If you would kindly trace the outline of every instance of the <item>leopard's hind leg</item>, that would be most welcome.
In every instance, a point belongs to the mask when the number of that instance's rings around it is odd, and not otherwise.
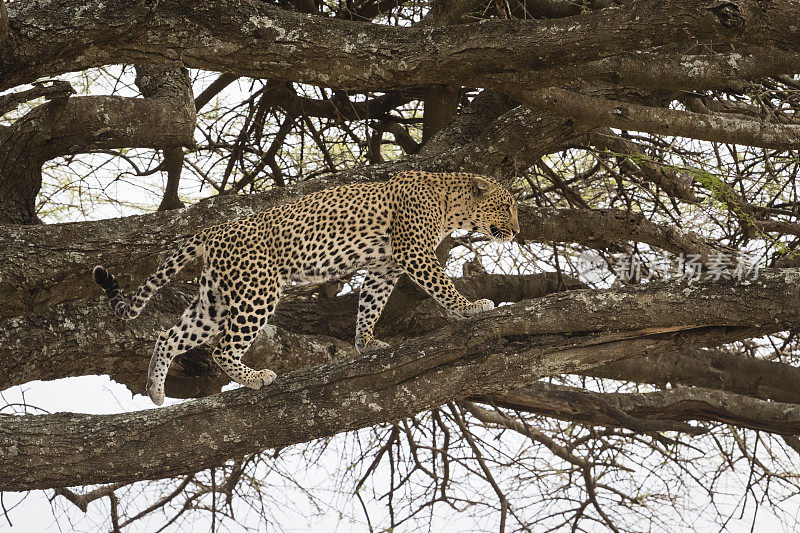
[[[153,352],[148,371],[147,392],[152,401],[157,405],[162,405],[164,400],[164,387],[168,369],[175,357],[205,342],[220,332],[222,324],[226,317],[227,312],[216,291],[211,286],[210,281],[205,273],[201,278],[201,287],[200,294],[184,312],[179,322],[174,326],[160,335]]]
[[[273,382],[277,374],[270,370],[255,370],[240,362],[243,356],[256,337],[261,328],[265,325],[274,312],[279,297],[278,280],[267,277],[267,286],[260,288],[246,288],[230,304],[219,345],[213,351],[212,357],[233,381],[256,390]]]

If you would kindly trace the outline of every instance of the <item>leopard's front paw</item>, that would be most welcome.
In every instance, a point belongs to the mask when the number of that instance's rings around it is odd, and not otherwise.
[[[270,385],[276,378],[276,373],[268,369],[256,371],[252,378],[243,384],[251,389],[258,390],[264,386]]]
[[[355,346],[358,352],[362,354],[378,350],[389,347],[389,344],[374,338],[371,338],[365,341],[363,340],[357,340]]]
[[[465,316],[470,316],[486,311],[493,310],[495,306],[492,300],[486,299],[480,299],[471,303],[460,312]]]

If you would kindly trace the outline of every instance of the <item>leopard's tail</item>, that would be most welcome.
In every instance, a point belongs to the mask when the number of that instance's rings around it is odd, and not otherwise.
[[[105,290],[112,308],[119,317],[124,320],[130,320],[136,318],[153,295],[184,267],[204,252],[205,244],[202,231],[188,240],[163,263],[160,267],[143,282],[132,296],[130,304],[126,301],[124,294],[114,276],[101,266],[96,266],[93,270],[94,281]]]

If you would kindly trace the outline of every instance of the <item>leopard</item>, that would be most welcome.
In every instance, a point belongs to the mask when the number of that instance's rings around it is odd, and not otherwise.
[[[348,184],[325,189],[251,215],[203,229],[185,241],[136,290],[128,302],[115,276],[102,266],[93,268],[93,279],[103,289],[116,316],[123,320],[135,319],[155,293],[189,263],[200,257],[204,263],[199,278],[199,293],[183,313],[178,323],[158,336],[149,365],[146,390],[153,403],[160,407],[164,403],[166,373],[176,356],[210,340],[216,342],[211,356],[232,381],[255,390],[273,383],[277,375],[269,369],[255,370],[242,363],[242,357],[273,314],[285,288],[291,285],[326,282],[366,271],[360,290],[354,343],[357,351],[362,354],[389,347],[374,336],[374,328],[397,281],[404,274],[447,309],[463,318],[495,308],[492,299],[470,301],[458,292],[434,253],[442,240],[456,230],[481,233],[496,243],[510,243],[520,231],[517,202],[511,193],[494,178],[462,172],[405,171],[383,181]]]

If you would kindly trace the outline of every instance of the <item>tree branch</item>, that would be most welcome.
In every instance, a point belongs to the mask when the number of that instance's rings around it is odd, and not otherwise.
[[[0,49],[3,48],[8,37],[10,32],[8,14],[6,5],[4,0],[0,0]]]
[[[800,145],[800,125],[771,124],[753,120],[733,118],[726,116],[694,113],[671,109],[651,107],[632,103],[604,99],[556,88],[550,88],[539,91],[520,91],[510,93],[520,101],[533,106],[550,108],[558,115],[575,118],[586,126],[594,125],[666,135],[679,136],[716,142],[755,146],[778,149],[797,149]]]
[[[288,83],[278,82],[271,85],[265,93],[261,102],[265,105],[276,106],[293,116],[309,116],[334,119],[340,119],[350,121],[383,118],[390,110],[414,100],[413,92],[394,92],[360,101],[350,101],[344,94],[340,97],[327,100],[320,100],[298,95]]]
[[[635,87],[656,91],[687,91],[726,90],[744,92],[752,85],[752,81],[782,74],[793,74],[800,71],[800,55],[784,47],[737,45],[721,51],[719,47],[697,47],[678,44],[659,47],[652,50],[642,50],[635,53],[617,55],[577,64],[560,65],[531,72],[517,72],[504,75],[504,80],[515,81],[516,88],[525,87],[532,90],[547,87],[579,86],[579,84],[620,87]]]
[[[197,292],[197,286],[176,285],[165,289],[149,306],[141,318],[129,323],[120,322],[110,311],[107,302],[95,290],[94,297],[54,305],[46,312],[21,318],[0,319],[0,343],[5,349],[0,359],[6,371],[0,377],[0,390],[37,379],[48,380],[72,376],[107,374],[136,393],[143,393],[149,358],[159,332],[172,327]],[[351,293],[334,298],[310,299],[288,295],[283,298],[269,326],[248,352],[245,361],[250,366],[267,367],[281,373],[355,355],[353,344],[358,295]],[[380,337],[393,338],[425,334],[452,322],[452,318],[411,282],[400,282],[388,303],[377,329]],[[556,291],[580,286],[567,277],[560,283],[557,275],[508,276],[483,274],[455,280],[458,290],[472,298],[490,298],[499,303],[539,297]],[[174,397],[196,397],[216,393],[229,381],[211,359],[209,345],[204,345],[178,357],[168,376],[167,395]],[[34,353],[29,346],[38,346]]]
[[[0,418],[0,489],[16,490],[81,484],[128,481],[175,475],[215,465],[230,457],[318,438],[411,415],[449,401],[504,391],[530,383],[546,375],[578,372],[595,365],[641,353],[650,354],[673,351],[685,345],[715,345],[759,333],[769,333],[800,320],[796,306],[785,304],[797,300],[800,271],[764,272],[759,281],[743,287],[728,283],[702,285],[670,284],[612,291],[578,291],[508,306],[445,327],[432,334],[377,353],[286,374],[261,391],[237,390],[169,408],[109,416],[65,414]]]
[[[0,224],[34,224],[38,222],[35,210],[35,200],[41,185],[41,167],[43,163],[56,157],[99,148],[140,147],[160,148],[194,144],[193,133],[195,122],[195,112],[188,82],[188,72],[173,67],[174,74],[170,83],[157,87],[149,98],[132,98],[101,96],[62,98],[36,107],[9,127],[0,131]]]
[[[713,421],[775,433],[789,435],[800,433],[800,404],[771,402],[729,392],[700,388],[682,387],[647,393],[599,393],[576,388],[538,382],[506,393],[487,395],[482,401],[510,408],[585,424],[628,428],[638,432],[677,431],[697,434],[703,432],[698,428],[678,423],[688,420]]]
[[[0,57],[0,90],[50,75],[108,64],[180,61],[190,67],[256,77],[268,77],[349,89],[382,89],[437,84],[477,86],[512,86],[506,73],[539,71],[556,66],[572,65],[673,43],[761,45],[797,53],[798,29],[789,22],[797,18],[797,6],[787,0],[776,0],[767,4],[753,0],[728,1],[729,9],[721,11],[716,4],[685,0],[632,2],[615,9],[601,9],[563,19],[543,21],[523,20],[491,20],[442,28],[393,27],[339,20],[289,11],[268,4],[233,0],[215,0],[200,7],[182,0],[146,4],[115,0],[94,0],[87,2],[64,2],[59,10],[46,10],[39,3],[17,2],[9,6],[12,47]],[[173,39],[176,26],[183,30],[181,40]],[[87,48],[86,43],[103,42],[103,46]]]
[[[629,212],[613,209],[559,209],[521,205],[519,209],[521,225],[520,240],[530,242],[567,242],[589,244],[596,247],[605,246],[615,241],[626,241],[643,242],[676,254],[698,254],[702,261],[715,252],[713,244],[697,234],[670,225],[651,222],[643,213]]]
[[[206,105],[218,94],[237,79],[238,79],[238,76],[227,73],[223,73],[195,98],[195,108],[198,111]]]
[[[4,114],[14,109],[21,104],[38,98],[43,97],[49,100],[55,100],[67,98],[75,92],[70,83],[65,81],[58,80],[54,80],[47,85],[42,82],[38,82],[30,89],[16,92],[0,96],[0,115]]]
[[[676,352],[612,363],[590,369],[583,374],[590,376],[653,384],[664,388],[668,384],[689,386],[726,391],[779,402],[800,404],[800,369],[785,363],[736,355],[725,350],[689,348]]]
[[[161,66],[141,65],[136,65],[136,75],[135,82],[144,98],[160,96],[165,99],[171,93],[172,98],[177,101],[191,102],[192,90],[187,71],[181,69]],[[163,197],[157,210],[162,211],[179,208],[184,206],[179,197],[179,183],[182,171],[184,156],[183,149],[179,146],[164,146],[163,151],[163,159],[162,166],[167,174],[167,183]]]

